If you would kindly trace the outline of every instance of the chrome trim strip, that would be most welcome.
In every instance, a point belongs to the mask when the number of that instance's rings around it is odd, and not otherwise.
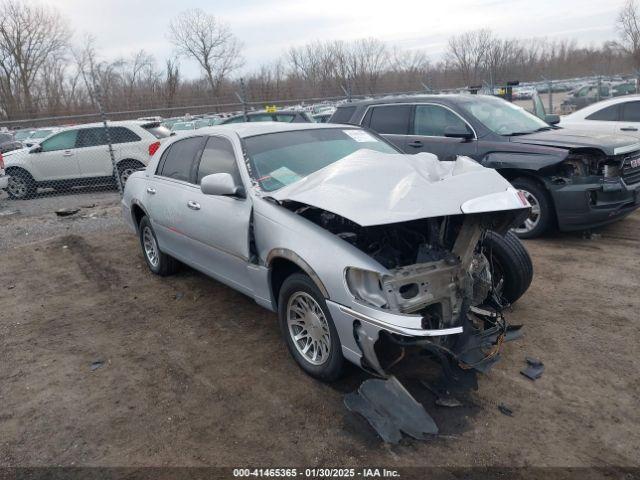
[[[442,329],[412,329],[390,324],[374,318],[351,309],[345,306],[338,304],[339,311],[358,319],[372,324],[392,333],[408,336],[421,336],[425,337],[440,336],[444,336],[463,333],[463,327],[461,326]]]
[[[628,146],[615,148],[614,151],[614,155],[616,155],[628,153],[635,151],[640,150],[640,143],[635,143],[633,144]]]

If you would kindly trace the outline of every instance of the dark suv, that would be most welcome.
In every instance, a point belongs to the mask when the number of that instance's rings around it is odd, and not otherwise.
[[[429,95],[427,96],[375,99],[339,106],[330,122],[360,125],[374,130],[406,153],[431,152],[444,161],[454,159],[458,155],[467,155],[487,167],[496,169],[527,197],[532,207],[530,216],[515,231],[522,239],[538,236],[555,224],[562,230],[579,230],[603,225],[623,217],[640,206],[640,145],[634,137],[579,132],[552,126],[517,106],[497,97],[478,95]]]

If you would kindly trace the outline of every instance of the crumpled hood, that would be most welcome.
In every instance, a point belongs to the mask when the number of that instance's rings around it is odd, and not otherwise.
[[[279,201],[295,201],[332,212],[363,226],[379,225],[447,215],[528,208],[524,205],[511,185],[493,169],[485,168],[467,157],[459,157],[453,162],[440,162],[434,154],[420,153],[416,155],[383,153],[362,149],[290,185],[267,195]]]
[[[566,148],[596,148],[611,156],[630,152],[640,150],[640,145],[635,137],[624,135],[620,135],[601,133],[577,129],[573,129],[570,127],[538,132],[525,135],[511,137],[510,141],[516,143],[542,145]]]

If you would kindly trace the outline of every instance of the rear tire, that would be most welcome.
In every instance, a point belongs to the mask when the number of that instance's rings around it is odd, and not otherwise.
[[[177,271],[178,267],[178,262],[170,256],[160,251],[155,233],[147,216],[143,216],[138,227],[140,241],[144,258],[150,270],[155,274],[162,276],[166,276],[171,275]]]
[[[484,237],[483,246],[484,253],[491,266],[492,281],[495,288],[502,284],[497,293],[503,301],[513,304],[528,290],[533,278],[533,267],[531,259],[525,247],[515,234],[509,231],[504,236],[489,230]]]
[[[540,236],[548,230],[553,223],[554,219],[553,203],[547,191],[535,181],[529,178],[519,177],[511,182],[515,188],[523,192],[532,207],[531,212],[523,224],[513,229],[514,233],[520,238],[526,239]]]
[[[300,273],[294,273],[285,279],[280,290],[278,306],[278,312],[280,327],[289,351],[302,370],[312,377],[325,381],[332,381],[337,379],[342,373],[344,361],[341,344],[337,332],[323,296],[315,284],[307,275]]]
[[[10,177],[8,181],[7,192],[10,198],[17,200],[32,198],[37,194],[37,185],[34,179],[27,171],[20,169],[17,169],[6,172]]]
[[[136,171],[146,167],[141,162],[134,160],[124,160],[117,165],[117,169],[120,180],[122,187],[124,187],[130,175]]]

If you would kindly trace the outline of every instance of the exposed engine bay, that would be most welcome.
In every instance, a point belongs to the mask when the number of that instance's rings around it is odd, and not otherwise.
[[[424,328],[445,328],[459,323],[464,304],[468,307],[483,304],[493,287],[489,259],[484,255],[482,241],[484,232],[489,229],[504,231],[517,217],[517,212],[493,212],[489,214],[457,215],[424,219],[394,224],[363,227],[338,215],[317,208],[292,202],[285,205],[290,209],[334,234],[370,256],[390,271],[390,275],[372,278],[371,272],[352,270],[347,272],[347,283],[351,291],[357,299],[375,306],[403,313],[421,313],[425,319]]]

